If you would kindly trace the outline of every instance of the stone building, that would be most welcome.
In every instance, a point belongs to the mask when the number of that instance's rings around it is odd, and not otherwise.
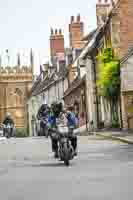
[[[14,67],[0,67],[0,115],[0,124],[3,121],[7,112],[10,112],[15,122],[16,127],[19,128],[27,128],[28,126],[28,114],[27,101],[29,93],[30,90],[32,86],[33,74],[33,58],[32,49],[31,52],[30,59],[31,63],[30,66],[23,66],[19,65],[22,63],[18,62],[18,66]]]
[[[121,64],[122,65],[121,72],[121,79],[122,85],[121,83],[122,98],[122,102],[123,120],[123,125],[124,129],[132,129],[133,131],[133,49],[131,49],[126,56],[122,59]]]

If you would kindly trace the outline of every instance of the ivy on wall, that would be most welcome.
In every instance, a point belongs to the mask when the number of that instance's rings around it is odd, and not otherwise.
[[[118,104],[120,96],[120,61],[114,54],[112,48],[107,48],[103,50],[103,51],[97,58],[99,62],[99,72],[98,76],[97,85],[99,93],[99,95],[105,98],[109,102],[110,106],[112,123],[118,123]]]

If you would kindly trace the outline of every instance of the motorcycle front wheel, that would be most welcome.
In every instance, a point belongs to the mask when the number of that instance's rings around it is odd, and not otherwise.
[[[69,167],[70,163],[69,159],[70,155],[69,156],[70,151],[69,151],[67,143],[65,143],[63,148],[64,154],[64,163],[67,167],[68,165]]]

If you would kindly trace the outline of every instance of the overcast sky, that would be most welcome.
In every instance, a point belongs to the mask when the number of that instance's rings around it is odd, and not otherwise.
[[[40,53],[41,62],[45,62],[48,58],[49,54],[49,43],[50,27],[57,28],[63,28],[65,35],[65,46],[68,46],[68,25],[70,21],[70,16],[80,13],[82,18],[85,23],[85,31],[87,32],[95,27],[96,24],[95,9],[96,0],[82,0],[84,1],[78,0],[38,0],[0,0],[0,47],[3,57],[5,49],[9,49],[11,55],[17,51],[18,48],[21,52],[24,48],[26,53],[30,47],[34,48],[33,49],[36,53],[36,67],[35,71],[37,72],[39,67],[39,55]],[[10,59],[13,60],[13,58]]]

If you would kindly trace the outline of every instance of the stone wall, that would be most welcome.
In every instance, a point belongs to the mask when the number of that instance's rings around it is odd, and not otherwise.
[[[26,128],[28,124],[28,120],[27,115],[28,115],[27,110],[27,101],[29,89],[28,88],[30,83],[24,82],[1,82],[0,85],[0,96],[1,94],[0,103],[0,122],[2,123],[4,119],[7,112],[10,112],[13,118],[16,125],[16,127],[24,127]]]
[[[123,106],[123,128],[126,129],[132,129],[133,131],[133,91],[131,92],[126,92],[122,94]]]

